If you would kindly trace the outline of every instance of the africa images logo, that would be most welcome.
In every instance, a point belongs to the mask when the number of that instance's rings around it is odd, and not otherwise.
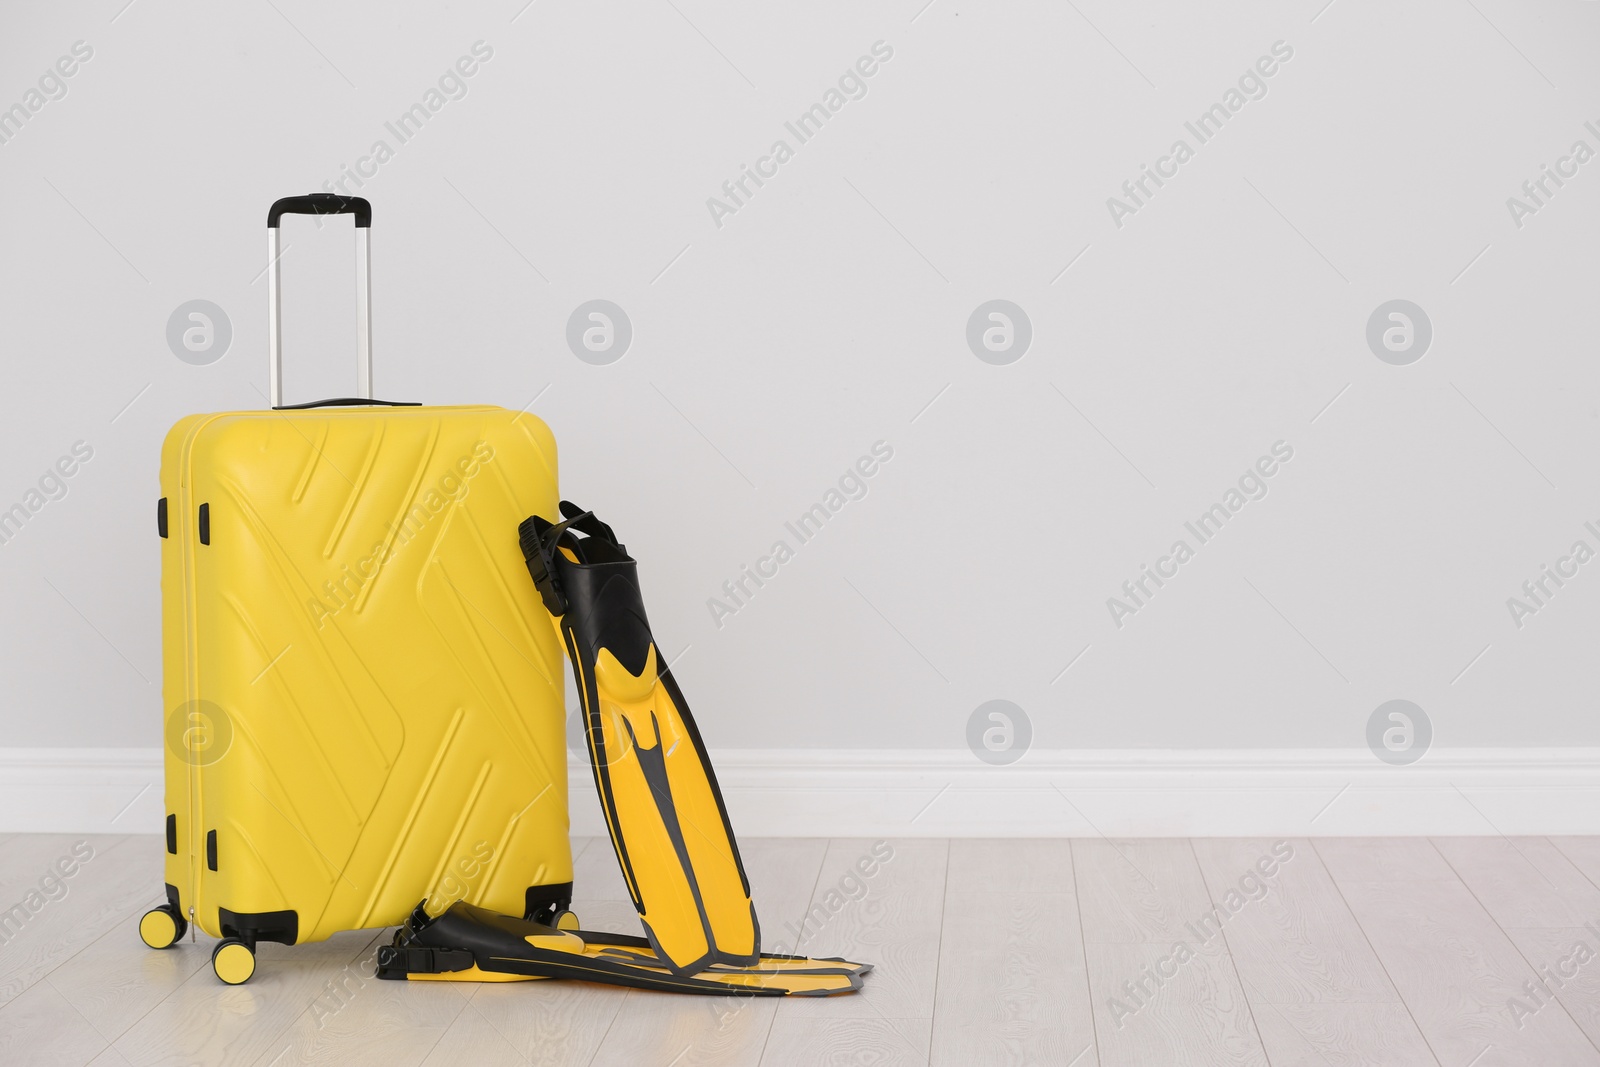
[[[1204,145],[1221,133],[1226,123],[1243,110],[1248,102],[1264,99],[1269,93],[1268,81],[1294,56],[1294,49],[1283,39],[1271,44],[1270,55],[1262,55],[1223,93],[1219,102],[1214,103],[1193,120],[1184,122],[1185,131],[1194,138],[1194,146],[1181,137],[1174,140],[1167,154],[1156,158],[1154,165],[1141,164],[1139,176],[1122,182],[1123,197],[1107,197],[1106,204],[1112,224],[1120,231],[1126,218],[1137,214],[1167,182],[1177,177],[1181,167],[1196,156],[1197,146]]]
[[[195,699],[186,702],[173,710],[168,717],[165,732],[168,750],[173,756],[194,767],[209,766],[221,760],[231,748],[233,729],[231,718],[223,708],[209,700]]]
[[[868,82],[894,55],[894,48],[881,38],[871,46],[870,55],[862,55],[840,75],[836,83],[825,90],[819,102],[813,104],[793,120],[784,122],[784,130],[795,140],[792,146],[786,138],[775,139],[767,153],[757,158],[753,167],[742,163],[739,175],[722,183],[721,196],[707,197],[706,206],[715,228],[721,229],[727,216],[736,215],[769,180],[777,177],[781,167],[795,157],[797,148],[812,140],[836,114],[841,112],[849,101],[863,99],[869,92]]]
[[[459,503],[468,493],[471,481],[495,456],[493,445],[479,440],[470,454],[459,458],[434,484],[424,488],[398,523],[391,526],[385,539],[375,542],[367,554],[353,565],[343,563],[334,577],[323,581],[320,593],[307,598],[306,606],[318,629],[349,607],[359,612],[381,570],[453,503]]]

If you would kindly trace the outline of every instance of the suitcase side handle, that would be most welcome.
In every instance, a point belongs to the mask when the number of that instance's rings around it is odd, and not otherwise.
[[[268,214],[268,295],[269,299],[268,338],[270,404],[274,409],[283,408],[282,369],[280,247],[279,222],[283,214],[335,215],[349,214],[354,216],[356,241],[358,361],[357,366],[357,398],[370,401],[373,397],[371,339],[370,240],[371,208],[367,200],[357,197],[344,197],[330,193],[314,193],[303,196],[282,198],[273,203]]]

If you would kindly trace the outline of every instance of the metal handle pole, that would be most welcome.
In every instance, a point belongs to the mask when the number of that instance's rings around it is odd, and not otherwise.
[[[282,379],[281,300],[279,269],[280,244],[278,227],[274,226],[268,228],[268,294],[269,298],[268,329],[269,383],[270,405],[275,409],[283,404]]]
[[[372,308],[370,278],[370,227],[356,227],[357,286],[357,338],[358,342],[357,395],[365,399],[373,399],[371,327]]]

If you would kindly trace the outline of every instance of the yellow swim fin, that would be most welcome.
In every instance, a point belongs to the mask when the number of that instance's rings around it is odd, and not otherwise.
[[[691,976],[715,967],[748,968],[760,960],[759,931],[748,883],[717,782],[689,708],[653,640],[640,593],[636,563],[606,524],[564,500],[560,524],[532,516],[519,527],[523,555],[547,608],[555,618],[575,673],[595,782],[623,875],[657,961],[677,976]]]
[[[871,966],[834,959],[811,959],[789,956],[761,957],[757,964],[744,968],[713,965],[690,977],[673,972],[644,938],[579,930],[562,931],[527,920],[498,914],[458,901],[434,918],[420,904],[410,919],[377,954],[378,976],[384,979],[494,982],[560,978],[671,992],[734,996],[827,996],[858,991]]]

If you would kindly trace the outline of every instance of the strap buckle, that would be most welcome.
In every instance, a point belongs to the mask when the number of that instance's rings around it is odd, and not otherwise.
[[[434,974],[467,970],[475,965],[475,958],[471,950],[390,945],[380,948],[377,960],[379,977],[384,978],[401,978],[410,974]]]
[[[557,575],[556,561],[560,543],[569,530],[574,529],[591,537],[597,537],[615,546],[618,552],[625,555],[625,548],[618,542],[611,528],[596,518],[592,511],[585,511],[568,501],[560,501],[560,508],[564,520],[556,524],[534,514],[519,524],[519,538],[528,570],[548,612],[557,617],[564,616],[570,607],[562,589]]]
[[[544,605],[551,614],[558,617],[565,614],[568,606],[557,581],[554,568],[554,540],[547,546],[544,533],[536,533],[530,546],[528,538],[524,538],[525,561],[531,577],[542,598]],[[546,523],[536,517],[531,522]],[[554,529],[546,524],[547,529]],[[528,553],[530,547],[534,550]]]
[[[531,516],[519,525],[519,538],[528,570],[547,610],[556,617],[566,615],[569,605],[557,578],[555,562],[561,539],[569,529],[592,518],[592,512],[572,513],[577,510],[563,501],[563,513],[569,515],[563,522],[553,524],[538,515]]]

